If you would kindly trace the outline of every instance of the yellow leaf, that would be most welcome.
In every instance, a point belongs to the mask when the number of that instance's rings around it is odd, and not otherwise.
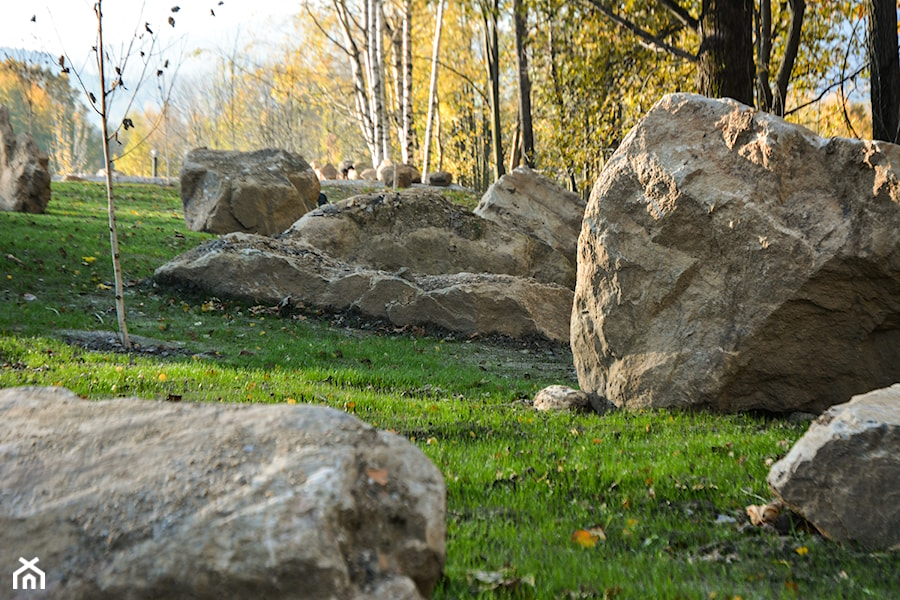
[[[297,404],[297,400],[293,398],[287,398],[286,400],[287,404],[293,404],[291,405]]]
[[[158,381],[163,382],[167,380],[167,375],[164,373],[159,373],[158,377]]]
[[[366,468],[366,474],[371,480],[380,485],[383,486],[387,484],[388,476],[388,472],[386,469],[382,469]]]
[[[809,553],[809,549],[805,546],[801,546],[795,550],[798,555],[803,556],[807,555]]]
[[[92,256],[83,256],[81,260],[85,263],[90,264],[96,261],[96,257]]]
[[[598,541],[605,541],[606,539],[605,533],[602,528],[598,526],[576,530],[571,536],[571,540],[577,544],[585,548],[591,548],[595,546]]]

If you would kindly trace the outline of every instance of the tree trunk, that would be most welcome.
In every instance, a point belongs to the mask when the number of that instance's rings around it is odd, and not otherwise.
[[[494,0],[490,6],[486,1],[482,6],[484,26],[485,44],[485,56],[488,75],[489,94],[491,117],[490,121],[491,135],[491,152],[494,170],[494,180],[498,180],[505,172],[503,160],[504,154],[502,148],[502,133],[500,113],[499,46],[497,23],[499,8],[499,0]]]
[[[805,0],[790,0],[791,18],[783,59],[776,78],[774,91],[770,83],[772,42],[771,0],[760,0],[759,18],[756,24],[757,40],[757,91],[758,105],[760,109],[783,117],[785,113],[787,94],[791,73],[797,57],[801,40],[802,27],[806,5]]]
[[[753,17],[753,0],[703,0],[700,24],[701,41],[698,57],[698,92],[712,98],[729,97],[753,107],[754,70],[752,29]]]
[[[867,50],[870,72],[870,90],[872,117],[872,139],[898,143],[900,139],[900,62],[898,54],[897,12],[895,0],[866,0],[866,9],[868,16],[868,39]]]
[[[403,19],[402,44],[403,62],[402,67],[403,71],[401,131],[401,147],[402,159],[405,164],[411,164],[415,149],[415,134],[413,114],[413,75],[411,22],[412,18],[412,0],[405,0]]]
[[[368,89],[362,57],[368,57],[368,49],[361,50],[353,36],[353,30],[351,26],[351,19],[344,0],[334,0],[333,4],[340,23],[346,44],[345,50],[349,57],[354,86],[355,114],[374,165],[377,169],[378,163],[374,163],[377,152],[377,144],[374,135],[374,127],[369,110],[370,105]]]
[[[368,99],[369,103],[368,111],[372,126],[373,140],[372,153],[373,167],[377,169],[384,157],[383,152],[383,138],[382,129],[384,125],[380,118],[381,112],[380,102],[381,92],[381,83],[378,44],[379,31],[378,26],[379,20],[377,15],[380,11],[378,0],[366,0],[366,64]]]
[[[384,17],[382,0],[374,0],[375,24],[374,28],[375,40],[375,56],[373,72],[373,83],[375,102],[375,109],[380,137],[376,135],[376,139],[380,139],[382,160],[391,160],[390,131],[387,116],[386,96],[384,78],[384,48],[383,44],[384,36]]]
[[[431,143],[432,127],[436,102],[436,94],[439,50],[442,27],[443,10],[444,0],[439,0],[437,10],[431,62],[431,73],[429,90],[428,109],[426,124],[422,170],[422,179],[423,183],[427,182],[426,178],[429,168],[429,156]]]
[[[97,63],[100,80],[100,112],[105,165],[108,207],[108,218],[110,238],[110,245],[114,274],[115,302],[121,343],[125,349],[130,349],[131,346],[126,324],[126,315],[124,301],[124,286],[118,244],[116,214],[113,181],[113,168],[110,150],[110,137],[108,123],[108,115],[105,70],[106,56],[104,50],[102,0],[98,0],[95,5],[95,12],[97,19]]]
[[[530,168],[535,168],[535,157],[531,102],[531,84],[528,71],[527,46],[527,9],[521,0],[514,0],[515,40],[516,44],[519,103],[519,129],[522,157],[525,165]]]

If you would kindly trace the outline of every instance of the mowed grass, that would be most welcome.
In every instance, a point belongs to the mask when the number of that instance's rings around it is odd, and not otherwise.
[[[266,308],[154,286],[150,278],[156,267],[211,236],[186,231],[177,189],[135,185],[117,187],[122,262],[127,282],[126,299],[130,333],[180,344],[183,350],[154,356],[91,351],[62,342],[66,330],[114,330],[116,325],[103,186],[89,183],[53,183],[53,198],[45,215],[0,214],[0,385],[62,385],[90,399],[124,395],[153,399],[219,402],[311,403],[328,405],[411,439],[441,470],[448,487],[448,558],[435,598],[900,598],[900,557],[832,543],[800,528],[786,535],[747,526],[744,507],[770,499],[765,482],[769,462],[782,456],[807,427],[761,416],[662,411],[605,415],[539,414],[527,403],[537,390],[554,382],[576,386],[569,349],[545,344],[469,340],[390,328],[352,328],[343,316],[308,314],[279,318]]]

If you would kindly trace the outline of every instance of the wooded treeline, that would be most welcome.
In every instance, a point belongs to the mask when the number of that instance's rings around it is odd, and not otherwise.
[[[150,175],[150,150],[158,151],[160,175],[177,176],[185,150],[195,147],[248,150],[275,146],[299,152],[310,161],[337,163],[346,159],[371,166],[386,158],[423,167],[428,139],[428,170],[447,170],[463,185],[483,190],[504,172],[520,164],[531,164],[577,191],[588,190],[606,160],[634,124],[662,94],[677,91],[727,95],[808,126],[823,135],[870,137],[868,93],[872,48],[887,52],[888,78],[892,42],[894,66],[900,66],[895,40],[881,41],[883,31],[869,15],[884,8],[885,0],[866,0],[865,5],[843,0],[622,0],[466,0],[455,2],[436,0],[309,0],[297,10],[295,34],[263,58],[252,50],[257,39],[236,39],[204,53],[208,74],[177,79],[167,103],[131,116],[135,125],[119,150],[117,169],[128,174]],[[0,101],[9,96],[15,69],[0,70]],[[55,171],[79,170],[83,164],[58,158]],[[889,103],[893,83],[879,75],[875,87],[885,88]],[[31,129],[49,120],[30,108]],[[38,87],[61,88],[47,71]],[[877,114],[892,115],[890,105]]]

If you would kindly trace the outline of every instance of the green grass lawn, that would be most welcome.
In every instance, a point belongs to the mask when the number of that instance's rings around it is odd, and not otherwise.
[[[448,489],[448,558],[436,598],[502,597],[541,598],[900,598],[900,556],[837,545],[800,529],[786,536],[746,525],[744,507],[770,499],[765,480],[768,460],[781,457],[807,427],[759,416],[660,411],[606,415],[538,414],[527,403],[539,388],[556,383],[576,386],[569,349],[545,344],[469,340],[384,328],[351,328],[341,316],[307,314],[278,319],[270,309],[155,287],[149,279],[156,267],[211,236],[186,231],[177,189],[124,184],[117,187],[122,263],[125,275],[129,333],[182,344],[183,350],[155,356],[91,351],[63,341],[67,330],[114,330],[116,326],[104,187],[90,183],[54,183],[51,203],[43,216],[0,212],[0,386],[61,385],[89,398],[131,395],[152,399],[180,398],[184,401],[320,403],[338,408],[410,439],[442,470]],[[329,190],[329,199],[338,199],[343,191]]]

